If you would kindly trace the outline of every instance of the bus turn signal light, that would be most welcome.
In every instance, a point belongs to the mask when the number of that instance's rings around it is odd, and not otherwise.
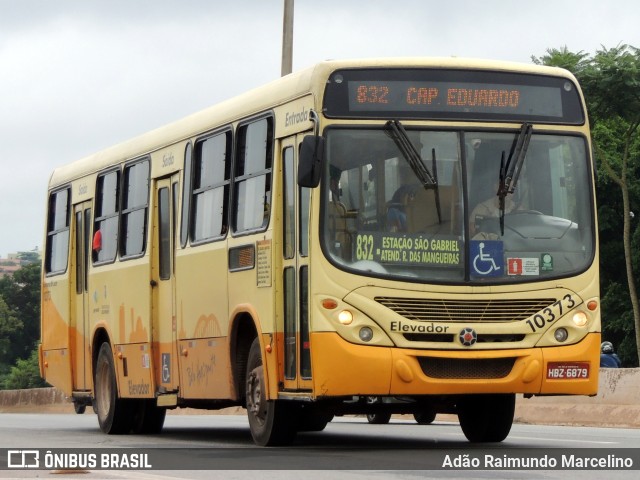
[[[326,298],[321,301],[322,305],[325,309],[332,310],[336,308],[337,308],[338,304],[334,299]]]

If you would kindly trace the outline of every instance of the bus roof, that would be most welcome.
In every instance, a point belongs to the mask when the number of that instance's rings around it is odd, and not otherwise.
[[[469,69],[505,71],[566,77],[576,81],[572,74],[564,69],[512,62],[457,58],[408,58],[385,58],[342,60],[328,60],[281,78],[166,125],[56,169],[52,173],[49,183],[49,188],[54,189],[71,181],[100,171],[124,161],[135,159],[167,146],[183,141],[263,112],[309,93],[321,94],[327,77],[336,69],[380,68],[389,67]]]

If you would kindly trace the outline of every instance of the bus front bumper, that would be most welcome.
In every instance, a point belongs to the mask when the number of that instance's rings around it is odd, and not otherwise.
[[[315,397],[326,397],[360,395],[410,395],[437,395],[483,393],[517,393],[538,395],[596,395],[598,383],[600,333],[590,333],[579,343],[565,346],[537,348],[489,350],[474,349],[462,350],[423,350],[357,345],[345,341],[338,334],[330,332],[311,333],[312,371]]]

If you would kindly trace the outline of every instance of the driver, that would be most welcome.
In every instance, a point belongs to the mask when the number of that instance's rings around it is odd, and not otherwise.
[[[480,203],[472,210],[470,220],[470,228],[471,238],[475,240],[480,240],[484,239],[488,240],[497,239],[497,234],[492,232],[485,232],[481,231],[483,220],[490,218],[498,218],[500,214],[499,196],[496,193],[489,198]],[[511,194],[505,197],[505,214],[510,213],[516,209],[516,205]],[[497,192],[499,187],[499,182],[495,183],[495,191]]]

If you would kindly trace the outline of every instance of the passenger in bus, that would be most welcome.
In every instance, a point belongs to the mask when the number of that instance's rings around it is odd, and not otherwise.
[[[407,214],[406,209],[414,194],[413,187],[405,185],[398,188],[387,205],[387,216],[386,221],[387,229],[392,232],[405,232],[408,230],[407,225]]]
[[[95,231],[93,238],[92,245],[92,249],[94,252],[96,254],[100,252],[102,248],[102,234],[100,229],[99,229]]]
[[[332,165],[330,167],[330,202],[340,202],[340,191],[339,184],[341,173],[340,169]]]
[[[329,195],[328,216],[328,224],[329,228],[327,232],[330,236],[330,240],[329,244],[333,246],[334,253],[345,259],[350,258],[351,244],[351,238],[347,226],[347,211],[346,207],[340,200],[340,184],[341,170],[331,164],[330,169]]]

